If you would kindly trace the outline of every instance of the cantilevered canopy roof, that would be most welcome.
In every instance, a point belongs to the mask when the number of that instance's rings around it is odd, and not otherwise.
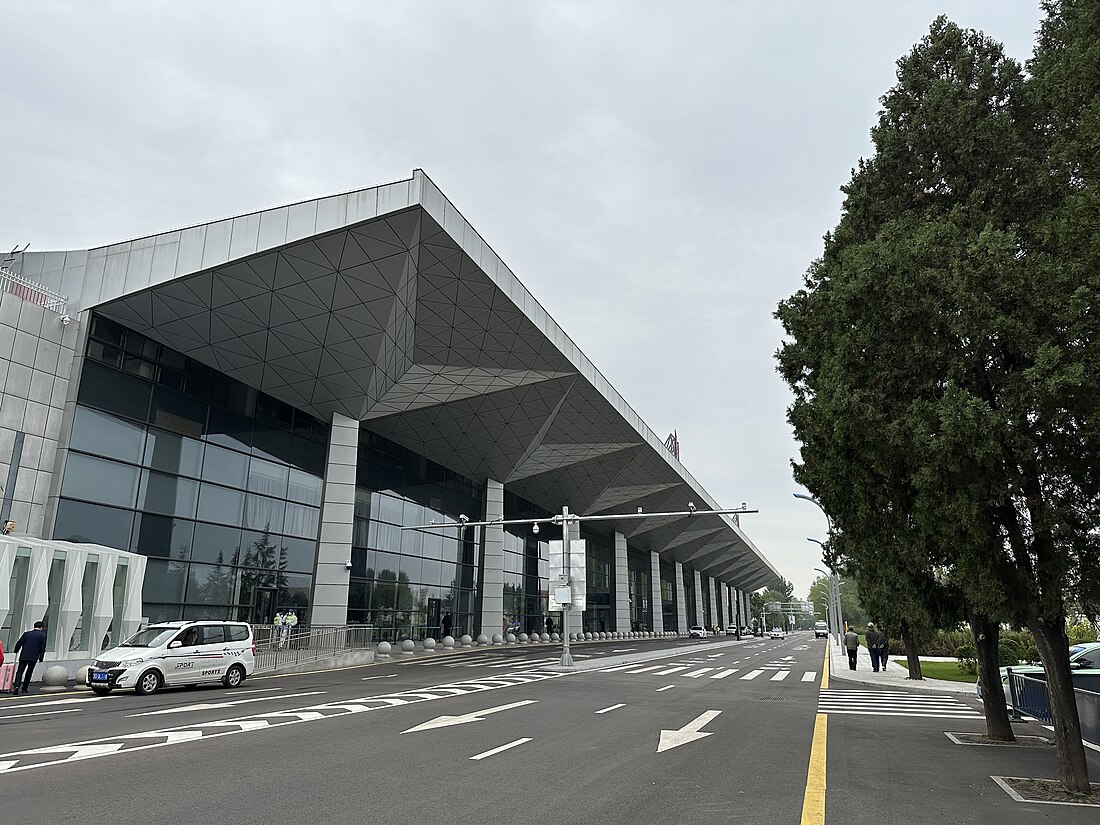
[[[270,210],[54,259],[55,275],[23,271],[70,295],[70,308],[99,311],[144,334],[326,421],[338,412],[450,469],[479,480],[494,478],[519,495],[553,512],[566,505],[579,514],[683,511],[692,500],[701,513],[692,517],[617,521],[633,548],[655,551],[745,590],[754,590],[779,575],[729,517],[703,514],[719,507],[602,376],[428,178],[418,169],[409,180]]]

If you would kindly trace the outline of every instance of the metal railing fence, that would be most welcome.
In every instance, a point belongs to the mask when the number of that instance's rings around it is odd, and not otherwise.
[[[1052,715],[1047,684],[1045,680],[1015,673],[1008,667],[1007,672],[1007,681],[1010,705],[1016,711],[1048,723],[1051,722]],[[1100,693],[1074,687],[1074,691],[1080,722],[1082,739],[1100,747]]]
[[[298,627],[290,628],[267,625],[253,625],[253,631],[255,647],[256,672],[265,672],[292,665],[311,662],[333,657],[344,651],[373,647],[379,640],[378,628],[370,626],[358,625],[338,627]]]
[[[0,287],[5,291],[16,295],[30,302],[61,315],[65,314],[67,303],[67,297],[59,294],[42,285],[26,279],[3,266],[0,270]]]

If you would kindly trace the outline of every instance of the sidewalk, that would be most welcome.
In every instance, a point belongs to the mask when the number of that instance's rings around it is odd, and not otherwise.
[[[898,663],[891,657],[885,670],[881,670],[877,673],[872,670],[869,651],[863,645],[858,649],[857,668],[854,672],[849,669],[846,650],[841,646],[837,646],[830,636],[829,642],[830,658],[830,679],[842,681],[884,686],[900,690],[911,690],[928,692],[977,695],[974,682],[958,682],[925,678],[921,680],[910,680],[907,668]]]

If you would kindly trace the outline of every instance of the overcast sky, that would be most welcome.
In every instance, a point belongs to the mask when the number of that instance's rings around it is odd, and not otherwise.
[[[0,109],[0,248],[29,242],[34,250],[84,248],[407,177],[422,167],[656,433],[679,432],[682,462],[720,504],[760,508],[741,523],[760,550],[805,596],[821,556],[805,537],[826,538],[826,521],[811,504],[794,499],[790,463],[797,450],[784,414],[791,396],[774,369],[782,329],[772,316],[778,302],[793,293],[839,215],[842,185],[868,144],[880,97],[895,81],[895,61],[920,39],[938,13],[997,38],[1018,61],[1028,58],[1041,15],[1037,0],[865,2],[430,2],[206,2],[56,3],[0,1],[4,38]]]

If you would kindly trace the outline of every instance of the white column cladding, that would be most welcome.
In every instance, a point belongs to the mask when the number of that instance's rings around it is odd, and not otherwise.
[[[321,523],[311,613],[309,620],[312,626],[341,626],[347,623],[351,549],[354,512],[356,474],[360,421],[334,412],[331,423],[321,509]]]
[[[678,560],[674,565],[675,590],[677,623],[677,631],[686,635],[688,627],[683,566]]]
[[[97,567],[97,578],[94,590],[91,624],[89,629],[90,637],[89,655],[93,657],[103,650],[102,643],[114,618],[113,588],[119,558],[117,554],[100,552]],[[116,639],[121,640],[120,636],[116,635]]]
[[[658,633],[664,633],[662,592],[660,576],[660,561],[658,553],[651,551],[651,630]]]
[[[483,633],[489,636],[502,631],[504,611],[504,526],[499,524],[483,528],[482,555],[480,567],[481,577],[480,584],[481,610],[478,627],[474,629],[475,633]],[[500,520],[504,518],[504,485],[489,478],[485,488],[485,521]]]
[[[726,613],[722,607],[727,603],[725,597],[725,587],[723,583],[716,579],[712,579],[714,583],[713,588],[715,592],[715,603],[716,625],[723,628],[727,627],[729,623]]]
[[[81,548],[73,548],[66,553],[64,572],[62,579],[59,608],[55,627],[50,628],[52,646],[56,653],[62,655],[72,649],[72,637],[82,613],[82,587],[86,562],[88,557],[88,550]]]
[[[144,578],[147,565],[147,557],[139,554],[130,554],[126,559],[126,577],[121,615],[121,632],[117,637],[120,641],[128,638],[136,632],[141,624],[143,603],[142,598]]]
[[[615,609],[615,630],[621,632],[632,630],[631,621],[629,582],[629,575],[627,555],[627,540],[624,534],[615,531],[614,536],[614,587]]]
[[[718,625],[718,618],[719,614],[716,596],[715,580],[709,576],[703,578],[705,579],[709,605],[708,620],[708,627],[714,627]]]
[[[702,577],[699,570],[693,570],[694,596],[694,603],[695,607],[694,616],[694,624],[702,625],[706,622],[706,618],[704,614],[704,607]]]

